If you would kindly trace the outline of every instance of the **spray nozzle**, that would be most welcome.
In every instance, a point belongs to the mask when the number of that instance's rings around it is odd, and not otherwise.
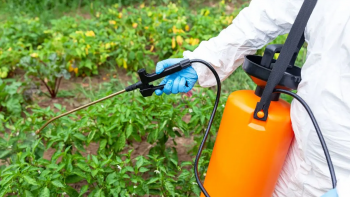
[[[125,88],[126,91],[132,91],[136,89],[140,89],[140,91],[143,97],[147,97],[152,95],[154,91],[158,89],[162,89],[165,85],[154,86],[150,84],[149,83],[164,77],[182,70],[183,69],[189,67],[191,64],[191,60],[187,59],[185,59],[176,64],[173,65],[167,68],[161,73],[160,74],[152,73],[151,74],[147,73],[145,69],[144,68],[137,71],[140,79],[140,81],[136,83]]]

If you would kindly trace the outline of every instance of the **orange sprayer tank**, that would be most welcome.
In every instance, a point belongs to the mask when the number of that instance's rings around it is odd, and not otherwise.
[[[235,197],[239,196],[250,197],[271,197],[291,143],[294,136],[291,125],[290,114],[290,104],[280,98],[278,101],[272,101],[270,105],[268,117],[266,121],[257,120],[252,117],[257,103],[261,99],[251,90],[241,90],[232,93],[228,98],[223,115],[204,183],[204,186],[211,197]]]

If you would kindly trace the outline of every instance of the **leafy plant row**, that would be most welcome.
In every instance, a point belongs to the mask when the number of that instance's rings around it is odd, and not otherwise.
[[[189,97],[180,95],[144,98],[138,93],[124,94],[118,97],[90,107],[71,116],[59,119],[47,127],[43,132],[37,135],[33,134],[45,121],[56,115],[50,108],[41,108],[35,105],[30,107],[31,113],[25,112],[26,118],[15,121],[5,120],[6,132],[2,132],[3,136],[0,140],[0,162],[8,164],[0,166],[0,196],[16,196],[20,195],[33,196],[62,196],[66,194],[70,196],[80,196],[84,194],[91,196],[142,196],[147,194],[152,195],[175,196],[188,196],[199,195],[199,189],[196,184],[192,167],[192,162],[180,162],[176,149],[166,144],[170,142],[176,147],[175,137],[196,135],[200,141],[213,106],[208,104],[214,102],[215,96],[211,89],[195,89],[193,97]],[[145,156],[132,156],[133,144],[146,140],[151,148],[145,151]],[[116,90],[112,83],[106,83],[104,87],[94,96],[102,97]],[[210,154],[209,150],[203,154],[200,171],[205,172]],[[86,149],[93,143],[97,143],[99,147],[96,154],[87,154]],[[219,124],[220,117],[217,117],[211,133],[214,134]],[[52,157],[44,159],[44,153],[50,150],[54,150]],[[55,104],[56,109],[64,110],[61,105]],[[197,152],[197,144],[189,153]],[[222,113],[223,108],[220,104],[218,115]],[[72,186],[79,184],[78,190]],[[190,117],[186,122],[184,116]],[[209,147],[213,146],[211,141]],[[196,100],[192,100],[194,96]]]
[[[52,21],[49,26],[44,25],[39,18],[33,18],[17,17],[0,24],[0,47],[0,77],[5,78],[15,69],[19,66],[25,71],[34,69],[38,71],[51,68],[44,65],[49,63],[51,54],[55,54],[59,60],[56,64],[65,66],[46,75],[53,75],[63,69],[81,76],[89,75],[98,73],[98,67],[106,65],[117,66],[134,71],[140,68],[147,67],[153,68],[155,60],[168,58],[174,56],[180,56],[185,49],[193,49],[198,45],[200,40],[206,40],[215,35],[232,21],[234,14],[226,15],[223,7],[202,9],[194,12],[187,8],[178,7],[174,4],[156,7],[147,7],[142,4],[137,8],[130,7],[122,8],[117,5],[94,12],[91,18],[73,17],[66,16]]]

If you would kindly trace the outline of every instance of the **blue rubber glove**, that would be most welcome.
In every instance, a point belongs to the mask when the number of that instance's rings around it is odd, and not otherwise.
[[[323,197],[338,197],[338,195],[336,189],[333,189],[327,192],[327,193],[322,196]]]
[[[184,69],[180,71],[165,77],[161,83],[159,84],[161,85],[166,84],[163,89],[164,90],[157,90],[155,91],[156,95],[160,96],[164,91],[164,93],[169,95],[170,93],[174,94],[181,93],[186,93],[192,89],[198,79],[198,77],[196,72],[191,66],[189,67]],[[158,62],[156,68],[156,73],[159,74],[166,68],[171,66],[183,60],[183,58],[177,58],[173,59],[168,59]]]

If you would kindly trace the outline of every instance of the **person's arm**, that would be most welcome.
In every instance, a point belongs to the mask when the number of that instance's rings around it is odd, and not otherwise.
[[[279,35],[285,34],[289,32],[303,1],[304,0],[252,0],[249,6],[241,11],[238,15],[226,29],[222,30],[218,36],[210,39],[209,41],[204,41],[192,52],[186,50],[183,54],[185,58],[194,59],[202,59],[208,61],[215,68],[219,75],[221,80],[225,79],[239,66],[243,63],[244,57],[245,55],[254,54],[259,49],[274,39]],[[192,64],[192,66],[195,70],[197,72],[199,84],[203,87],[207,87],[216,85],[215,78],[208,68],[200,64]]]

